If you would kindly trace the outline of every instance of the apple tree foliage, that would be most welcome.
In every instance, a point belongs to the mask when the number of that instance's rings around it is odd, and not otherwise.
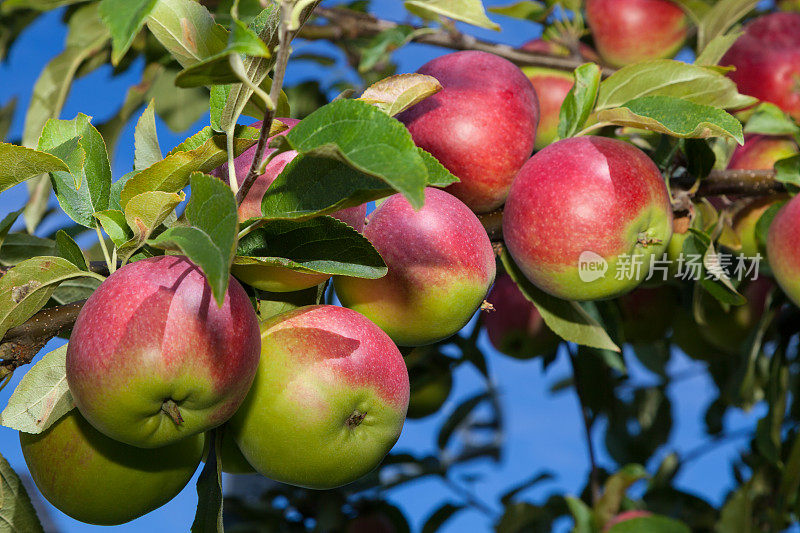
[[[45,309],[64,309],[85,299],[117,265],[177,250],[202,268],[218,302],[224,296],[231,265],[257,262],[291,267],[301,272],[379,278],[387,267],[372,245],[356,231],[323,215],[399,193],[419,208],[425,186],[443,187],[458,179],[417,146],[395,115],[442,88],[431,77],[397,73],[392,52],[416,40],[466,49],[487,45],[459,32],[473,26],[499,30],[479,0],[407,0],[410,23],[379,23],[380,3],[359,0],[332,7],[314,0],[7,0],[0,5],[0,58],[43,12],[60,8],[68,31],[65,46],[43,69],[33,89],[21,138],[0,144],[0,192],[16,186],[29,188],[29,201],[0,220],[0,375],[4,383],[50,339],[35,339],[28,320]],[[528,480],[514,485],[488,507],[461,490],[427,519],[423,531],[435,531],[455,515],[471,509],[489,514],[500,532],[550,531],[553,521],[570,515],[577,533],[597,532],[622,510],[645,509],[651,513],[612,527],[610,532],[777,531],[800,518],[800,406],[796,401],[799,312],[778,289],[771,292],[763,316],[747,330],[741,348],[730,354],[686,353],[704,360],[719,393],[703,420],[710,446],[727,438],[723,422],[726,412],[764,404],[767,410],[732,468],[737,483],[720,508],[672,483],[693,458],[669,451],[672,421],[667,365],[678,340],[679,319],[704,327],[736,328],[730,309],[747,303],[734,280],[725,275],[678,283],[681,302],[671,325],[657,341],[640,344],[627,341],[616,300],[581,304],[551,297],[530,283],[499,245],[501,263],[575,361],[575,375],[554,386],[554,391],[585,383],[581,395],[589,426],[602,425],[606,451],[613,461],[594,472],[602,485],[595,495],[589,481],[583,494],[553,494],[542,502],[526,497],[526,490],[554,476],[532,461]],[[714,214],[688,229],[682,249],[703,256],[703,272],[720,269],[715,251],[731,239],[733,203],[716,210],[696,193],[750,132],[800,137],[800,126],[776,107],[763,103],[746,114],[731,114],[757,102],[741,93],[717,63],[740,33],[739,24],[757,9],[752,0],[680,0],[694,26],[694,63],[655,58],[613,70],[593,62],[574,65],[575,85],[561,107],[558,135],[562,138],[591,133],[616,136],[636,144],[653,158],[670,186],[677,220],[703,209]],[[503,406],[478,339],[481,320],[469,330],[423,349],[424,358],[409,359],[412,388],[468,364],[485,377],[485,390],[460,402],[438,429],[436,454],[423,456],[396,450],[368,477],[337,490],[313,491],[265,482],[258,501],[223,496],[219,457],[212,451],[198,482],[199,508],[192,530],[340,531],[360,518],[379,517],[399,531],[408,531],[407,518],[385,499],[392,488],[432,476],[453,487],[457,468],[478,460],[502,461],[504,446],[503,418],[515,416],[513,406]],[[236,190],[208,173],[258,143],[261,135],[280,133],[286,126],[274,119],[268,132],[242,125],[266,117],[302,117],[301,123],[271,147],[299,152],[298,164],[288,165],[262,203],[262,217],[238,224]],[[74,407],[64,376],[64,348],[58,348],[30,367],[0,416],[3,426],[30,433],[41,432]],[[63,118],[62,108],[75,80],[110,62],[117,76],[143,61],[141,81],[129,88],[115,115],[101,124],[84,114]],[[512,17],[545,26],[545,37],[567,42],[590,41],[578,0],[520,1],[490,9],[497,21]],[[16,532],[42,530],[26,492],[6,461],[0,457],[0,520]],[[295,294],[250,293],[262,317],[331,297],[325,286]],[[290,52],[289,38],[328,39],[343,52],[356,75],[336,80],[335,57]],[[113,176],[110,160],[124,125],[136,120],[134,165],[128,174]],[[167,151],[158,143],[155,117],[182,132],[210,110],[210,124]],[[281,88],[286,59],[317,64],[317,79]],[[800,183],[800,159],[779,160],[775,179],[792,194]],[[660,380],[657,385],[631,387],[625,363],[635,357]],[[53,194],[70,223],[49,236],[36,229],[53,212],[48,203]],[[706,324],[698,302],[710,298],[722,309],[716,325]],[[0,109],[0,137],[6,137],[16,107],[13,100]],[[85,232],[97,233],[97,245],[83,251],[74,238]],[[768,210],[757,223],[757,239],[763,243],[774,209]],[[487,231],[499,243],[495,224],[486,216]],[[540,357],[546,368],[557,356]],[[68,323],[54,333],[68,335]]]

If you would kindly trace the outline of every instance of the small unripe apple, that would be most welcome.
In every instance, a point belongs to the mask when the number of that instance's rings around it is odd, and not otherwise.
[[[449,396],[453,385],[452,372],[450,366],[450,360],[436,351],[431,351],[424,348],[415,348],[405,359],[409,371],[410,383],[410,397],[407,418],[416,419],[425,417],[435,413],[440,409]]]
[[[463,51],[443,55],[423,65],[417,72],[435,77],[444,88],[396,117],[406,125],[416,144],[430,153],[461,181],[446,189],[477,213],[488,212],[500,206],[505,199],[512,181],[533,150],[539,113],[536,93],[529,80],[518,67],[505,59],[489,53],[477,51]]]
[[[221,307],[217,306],[205,277],[200,269],[183,256],[160,256],[128,264],[109,276],[88,299],[77,318],[67,349],[66,372],[69,388],[81,413],[95,427],[107,436],[134,446],[149,448],[163,446],[221,425],[236,411],[249,389],[257,368],[259,355],[259,328],[256,314],[244,289],[232,277]]]
[[[689,26],[687,16],[677,3],[667,0],[587,0],[586,5],[587,20],[597,49],[603,59],[610,65],[619,67],[645,60],[673,57],[682,46],[686,39]]]
[[[513,184],[504,210],[503,233],[507,249],[529,280],[543,290],[557,297],[570,300],[592,300],[616,297],[633,289],[647,276],[653,256],[660,259],[672,235],[672,210],[664,179],[655,164],[639,149],[622,141],[603,137],[584,136],[561,140],[536,153],[521,170]]]
[[[424,205],[418,212],[400,195],[391,196],[370,215],[364,234],[376,248],[388,266],[388,275],[378,279],[363,279],[337,276],[334,281],[336,292],[343,305],[361,313],[380,327],[399,345],[418,346],[432,343],[455,334],[467,323],[481,304],[493,282],[496,269],[494,253],[485,229],[475,215],[455,197],[439,189],[426,188]]]
[[[77,410],[73,410],[39,435],[20,432],[20,442],[27,467],[36,485],[46,499],[62,512],[79,521],[99,525],[118,525],[139,517],[165,504],[177,495],[186,485],[199,465],[204,450],[204,435],[199,434],[157,449],[143,449],[127,445],[106,437],[91,426]]]
[[[706,231],[718,221],[719,215],[711,203],[705,201],[692,204],[689,216],[673,219],[673,232],[666,250],[666,259],[668,263],[668,276],[664,276],[662,272],[654,271],[654,281],[663,283],[665,277],[670,278],[676,277],[680,273],[679,268],[683,259],[684,265],[690,258],[683,256],[683,246],[686,240],[691,234],[690,229]]]
[[[573,73],[561,70],[543,67],[532,67],[528,66],[521,69],[530,80],[536,92],[538,98],[540,117],[534,148],[539,150],[551,143],[558,137],[558,131],[559,117],[561,106],[568,93],[574,84],[574,77]],[[536,39],[526,43],[520,47],[521,50],[556,55],[566,56],[570,55],[569,49],[555,42],[542,39]],[[579,51],[583,59],[587,61],[598,61],[597,55],[591,48],[580,42]]]
[[[385,333],[361,315],[348,309],[334,306],[309,306],[280,315],[263,323],[261,337],[261,358],[256,377],[247,399],[228,425],[234,439],[246,460],[261,474],[274,480],[309,488],[325,489],[339,486],[355,481],[375,468],[398,439],[404,422],[409,398],[408,374],[401,354]]]
[[[796,196],[782,207],[776,215],[770,226],[767,241],[767,256],[774,276],[781,288],[796,305],[800,306],[800,248],[798,244],[800,240],[800,197]]]
[[[645,344],[652,343],[665,338],[673,320],[678,301],[678,297],[673,287],[666,285],[662,285],[655,287],[641,287],[619,298],[618,302],[622,321],[621,323],[625,341],[632,344]]]
[[[760,16],[745,25],[745,31],[723,57],[719,65],[736,67],[728,75],[737,85],[740,92],[776,105],[796,119],[800,121],[800,38],[800,13],[781,12]]]
[[[559,345],[561,339],[547,326],[535,305],[524,296],[510,276],[503,274],[497,278],[487,300],[493,306],[493,310],[484,315],[484,322],[490,342],[500,352],[518,359],[527,359],[542,355],[554,354]]]
[[[319,285],[329,279],[330,275],[294,271],[286,267],[259,264],[233,265],[231,272],[241,281],[262,291],[277,292],[288,292],[300,290]],[[256,179],[239,207],[239,218],[242,222],[262,215],[261,203],[266,191],[284,169],[297,155],[297,151],[291,150],[275,156],[267,165],[264,172]],[[359,206],[343,209],[330,215],[354,227],[359,233],[363,231],[366,213],[366,203]],[[257,146],[253,146],[244,152],[233,161],[237,182],[241,185],[245,180],[254,158]],[[277,118],[289,128],[268,139],[267,144],[275,137],[287,134],[300,120],[285,118]],[[226,163],[210,172],[228,182],[229,178],[228,165]],[[267,148],[264,152],[264,158],[268,157],[275,149]],[[259,128],[262,122],[257,122],[251,126]]]

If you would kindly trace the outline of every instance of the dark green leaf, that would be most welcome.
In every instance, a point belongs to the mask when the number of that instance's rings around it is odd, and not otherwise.
[[[634,464],[625,466],[611,476],[605,483],[602,496],[593,507],[598,518],[603,524],[614,516],[620,511],[620,506],[626,496],[627,491],[632,484],[648,476],[647,472],[642,465]]]
[[[761,245],[766,246],[767,239],[769,228],[774,218],[783,205],[785,205],[785,201],[777,202],[769,207],[761,216],[757,222],[755,231],[757,240]]]
[[[594,533],[595,530],[593,525],[594,521],[594,517],[591,508],[582,501],[573,497],[567,497],[566,500],[568,507],[574,519],[574,524],[573,533]]]
[[[4,523],[4,528],[11,533],[43,533],[44,531],[25,488],[19,477],[13,470],[5,458],[0,454],[0,522]]]
[[[80,269],[85,271],[89,270],[84,254],[76,242],[63,230],[59,230],[56,234],[56,255],[67,260]]]
[[[181,251],[204,272],[218,305],[222,305],[227,288],[230,275],[230,266],[234,256],[236,236],[238,231],[238,220],[236,200],[231,190],[224,182],[211,176],[195,172],[191,177],[191,197],[184,214],[191,227],[173,226],[148,243],[159,248]]]
[[[595,105],[601,80],[600,68],[594,63],[587,63],[576,68],[574,72],[575,83],[568,93],[562,104],[559,114],[558,135],[563,139],[574,135],[583,128]]]
[[[222,434],[221,430],[213,430],[207,436],[209,442],[209,451],[205,461],[205,465],[197,481],[198,504],[196,514],[191,529],[191,533],[223,533],[223,518],[222,473],[221,453],[219,453]]]
[[[457,406],[442,425],[437,438],[437,445],[440,450],[446,449],[455,430],[462,425],[462,424],[478,405],[490,399],[493,395],[489,392],[482,392],[467,399]]]
[[[451,503],[445,503],[438,508],[427,518],[422,528],[422,533],[436,533],[440,528],[442,526],[460,510],[464,509],[464,505],[455,505]]]
[[[99,9],[102,18],[109,30],[112,40],[112,63],[116,66],[128,50],[135,37],[143,26],[147,17],[155,6],[158,0],[101,0]]]
[[[554,479],[554,475],[550,472],[543,472],[535,475],[531,478],[515,486],[511,489],[507,491],[501,496],[500,500],[503,505],[506,506],[515,499],[518,494],[528,489],[545,481],[548,481]]]
[[[800,186],[800,154],[777,161],[775,164],[776,180],[785,183]]]
[[[691,530],[684,524],[673,519],[661,516],[651,516],[647,517],[639,517],[623,521],[615,525],[608,530],[608,533],[639,533],[643,532],[652,533],[690,533]]]
[[[6,266],[15,265],[26,259],[38,256],[50,256],[55,255],[55,241],[38,237],[25,233],[10,233],[5,238],[0,249],[0,264]]]
[[[21,214],[22,214],[22,210],[18,210],[10,213],[3,218],[0,222],[0,248],[1,250],[6,237],[13,225]]]
[[[421,148],[419,148],[419,153],[423,160],[428,172],[428,185],[434,187],[445,187],[449,185],[461,181],[448,170],[432,155]]]
[[[16,96],[10,99],[0,110],[0,142],[4,141],[7,137],[12,124],[15,113],[18,100]],[[3,33],[0,30],[0,48],[2,48]],[[2,56],[2,52],[0,49],[0,59]]]

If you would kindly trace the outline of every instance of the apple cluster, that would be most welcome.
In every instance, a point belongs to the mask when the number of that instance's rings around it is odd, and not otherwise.
[[[659,169],[642,150],[624,141],[595,135],[557,140],[558,111],[573,83],[572,76],[548,69],[524,69],[486,52],[466,51],[439,56],[418,70],[437,79],[443,89],[398,115],[417,143],[460,179],[445,189],[426,188],[424,206],[416,211],[401,194],[387,197],[367,216],[366,204],[333,213],[371,241],[389,269],[380,280],[337,276],[332,284],[342,305],[309,305],[261,320],[243,283],[256,291],[294,292],[325,284],[330,277],[267,264],[234,265],[224,301],[218,306],[201,271],[184,256],[168,255],[141,260],[118,269],[89,298],[75,323],[67,349],[67,380],[76,408],[40,435],[20,433],[23,452],[32,477],[45,497],[69,516],[93,524],[121,524],[167,503],[185,486],[208,451],[210,430],[222,431],[220,452],[225,472],[255,472],[280,482],[318,490],[349,484],[376,468],[398,439],[406,418],[431,414],[446,400],[453,382],[446,364],[430,359],[424,347],[458,333],[488,298],[495,310],[484,317],[490,343],[517,359],[554,353],[560,341],[508,274],[497,275],[495,252],[479,217],[504,206],[502,227],[505,246],[527,281],[553,297],[577,302],[618,298],[623,334],[632,343],[650,343],[672,331],[685,350],[731,352],[744,340],[727,329],[690,330],[694,320],[680,315],[675,294],[667,287],[641,287],[645,271],[621,279],[612,275],[623,260],[647,264],[650,257],[677,256],[689,231],[674,220],[669,192]],[[611,66],[673,55],[686,39],[688,24],[682,10],[667,0],[587,0],[587,16],[600,57]],[[800,15],[780,14],[755,19],[725,58],[738,69],[730,74],[742,91],[777,104],[797,118],[800,109],[797,79],[763,70],[768,55],[795,70],[800,64]],[[785,197],[744,202],[722,243],[751,257],[766,253],[777,283],[800,305],[800,199],[790,200],[774,219],[765,248],[755,236],[760,215]],[[767,280],[743,288],[751,303],[732,312],[710,297],[697,303],[710,324],[732,322],[745,334],[758,321],[773,283]],[[750,136],[732,157],[729,169],[771,168],[775,161],[799,151],[791,138]],[[261,216],[261,202],[273,181],[297,154],[289,150],[272,157],[238,209],[241,222]],[[527,50],[566,55],[572,51],[541,38],[523,46]],[[253,147],[234,160],[237,181],[242,182],[256,155]],[[581,271],[587,254],[609,273],[588,280]],[[437,377],[422,387],[411,388],[408,368]],[[703,229],[712,214],[698,203],[690,227]],[[655,19],[660,24],[643,43],[640,33]],[[599,55],[584,45],[577,52],[589,61]],[[416,347],[405,360],[397,346]],[[212,173],[227,180],[225,164]],[[299,121],[280,118],[290,129]],[[679,316],[663,320],[667,309]]]

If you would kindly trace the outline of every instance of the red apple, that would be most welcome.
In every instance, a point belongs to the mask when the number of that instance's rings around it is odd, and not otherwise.
[[[538,98],[540,117],[534,148],[538,150],[551,143],[557,138],[560,108],[563,102],[574,83],[574,77],[571,72],[543,67],[529,67],[521,68],[533,85]],[[523,50],[554,55],[568,56],[570,52],[567,48],[555,42],[542,39],[536,39],[526,43],[519,48]],[[597,55],[591,48],[580,42],[579,50],[582,57],[587,61],[597,61]]]
[[[263,324],[261,336],[261,357],[256,378],[247,399],[228,425],[234,439],[246,460],[260,473],[274,480],[310,488],[332,488],[352,482],[374,469],[397,441],[403,426],[409,399],[409,378],[402,355],[386,334],[364,317],[348,309],[335,306],[308,306],[274,317]]]
[[[70,390],[80,411],[93,426],[111,438],[135,446],[148,448],[163,446],[222,424],[236,411],[249,390],[259,359],[259,329],[256,314],[244,289],[232,278],[222,306],[217,306],[205,277],[198,267],[182,256],[160,256],[128,264],[107,278],[89,298],[77,318],[67,349],[66,372]]]
[[[335,287],[342,304],[361,313],[374,322],[398,344],[412,346],[429,344],[453,335],[466,324],[481,304],[493,282],[496,268],[493,250],[485,230],[475,215],[455,197],[439,189],[427,188],[424,207],[416,212],[401,195],[391,196],[370,215],[364,234],[380,253],[388,267],[388,275],[374,280],[344,277],[334,278]]]
[[[672,234],[672,209],[664,180],[655,164],[639,149],[622,141],[601,137],[576,137],[562,140],[548,146],[532,157],[521,170],[513,184],[504,210],[503,233],[508,251],[531,282],[552,295],[569,300],[591,300],[615,297],[630,291],[646,277],[652,257],[661,258]]]
[[[417,72],[435,77],[444,86],[442,90],[397,116],[408,128],[418,146],[428,151],[462,181],[446,189],[476,212],[488,212],[500,206],[505,199],[514,176],[532,153],[539,115],[536,93],[530,82],[518,67],[504,59],[489,53],[477,51],[462,51],[441,56],[425,64]]]
[[[790,157],[798,153],[798,145],[789,137],[781,136],[747,135],[744,144],[736,147],[727,167],[729,169],[755,170],[764,169],[772,169],[777,161]]]
[[[671,57],[683,46],[689,27],[687,16],[677,3],[666,0],[586,0],[586,16],[597,49],[603,59],[612,66],[620,67],[640,61]]]
[[[604,526],[602,531],[605,533],[611,530],[611,528],[620,523],[639,518],[643,518],[652,516],[651,512],[644,510],[631,510],[629,511],[625,511],[618,514],[609,520]]]
[[[520,359],[528,359],[536,356],[554,353],[561,341],[548,327],[534,304],[524,296],[510,276],[503,274],[497,278],[487,300],[495,309],[485,314],[484,322],[490,341],[495,349],[507,355]]]
[[[719,63],[723,66],[733,66],[737,69],[727,75],[736,82],[740,92],[777,105],[795,119],[800,121],[800,13],[785,13],[773,13],[759,17],[745,25],[745,34],[740,37],[728,51]]]
[[[800,245],[800,197],[796,196],[782,207],[773,220],[769,229],[767,243],[767,256],[775,278],[780,286],[787,295],[796,305],[800,306]]]

